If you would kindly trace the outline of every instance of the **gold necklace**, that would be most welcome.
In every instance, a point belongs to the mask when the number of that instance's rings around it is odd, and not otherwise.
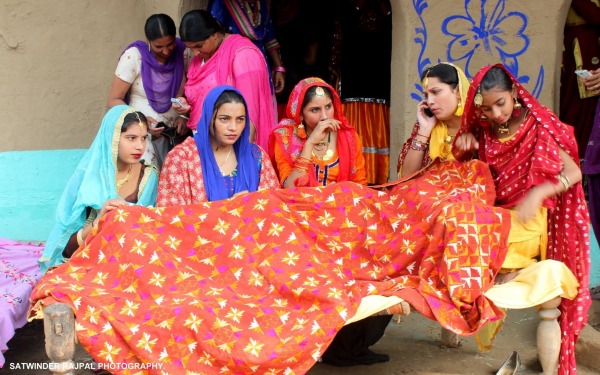
[[[230,146],[229,152],[227,153],[226,157],[222,163],[218,165],[219,168],[222,174],[223,174],[222,168],[225,163],[226,163],[230,156],[233,148],[233,146]]]
[[[497,131],[498,135],[510,135],[509,122],[510,121],[508,121],[503,124],[498,124]]]
[[[322,141],[314,145],[319,146],[326,145],[325,152],[320,158],[316,153],[313,147],[312,155],[317,158],[317,159],[326,161],[331,159],[332,158],[334,153],[332,149],[331,151],[329,148],[331,136],[331,132],[329,132],[328,135],[327,141]],[[321,150],[316,150],[319,151],[323,151]]]
[[[130,173],[132,169],[133,164],[130,164],[129,168],[126,175],[123,179],[119,180],[116,181],[116,187],[117,193],[121,188],[129,179]]]
[[[457,136],[455,135],[450,135],[448,134],[446,138],[444,140],[445,143],[448,144],[452,144],[454,139]]]

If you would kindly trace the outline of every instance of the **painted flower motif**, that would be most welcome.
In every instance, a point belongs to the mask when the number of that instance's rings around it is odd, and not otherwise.
[[[492,56],[480,60],[491,61],[501,61],[508,66],[514,65],[517,57],[526,51],[530,42],[524,32],[527,26],[527,16],[520,12],[506,10],[506,0],[465,0],[465,7],[466,15],[454,15],[445,19],[442,25],[442,31],[446,34],[454,37],[448,45],[448,60],[453,61],[458,61],[466,59],[465,68],[466,74],[471,77],[475,75],[470,70],[470,62],[473,57],[483,53]]]

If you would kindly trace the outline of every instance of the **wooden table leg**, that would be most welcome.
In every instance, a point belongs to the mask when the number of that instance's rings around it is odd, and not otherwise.
[[[74,375],[74,364],[73,359],[76,341],[74,315],[72,309],[68,305],[61,303],[56,303],[44,309],[44,322],[45,344],[46,352],[48,356],[52,361],[50,369],[53,374],[60,375]]]
[[[561,315],[558,307],[562,301],[560,296],[543,303],[538,313],[542,320],[539,323],[537,329],[537,345],[538,357],[542,367],[544,375],[554,375],[557,370],[561,343],[561,330],[557,318]]]

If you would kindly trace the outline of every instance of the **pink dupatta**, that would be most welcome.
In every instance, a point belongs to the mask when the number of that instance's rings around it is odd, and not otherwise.
[[[202,113],[202,103],[205,97],[211,89],[219,85],[230,85],[238,89],[242,94],[247,102],[250,118],[256,129],[256,136],[255,143],[259,145],[264,149],[268,149],[268,136],[277,123],[275,104],[271,90],[266,62],[262,53],[249,39],[238,35],[229,35],[223,41],[213,56],[204,63],[201,57],[195,57],[191,60],[185,90],[186,96],[192,108],[188,125],[192,129],[196,129]]]

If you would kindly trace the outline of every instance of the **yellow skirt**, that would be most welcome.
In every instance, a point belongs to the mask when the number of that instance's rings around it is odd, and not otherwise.
[[[521,222],[517,217],[517,212],[511,209],[510,211],[511,217],[511,227],[508,238],[508,253],[503,263],[501,273],[505,273],[524,268],[534,263],[539,259],[546,259],[547,238],[547,209],[541,206],[535,217],[526,223]]]

